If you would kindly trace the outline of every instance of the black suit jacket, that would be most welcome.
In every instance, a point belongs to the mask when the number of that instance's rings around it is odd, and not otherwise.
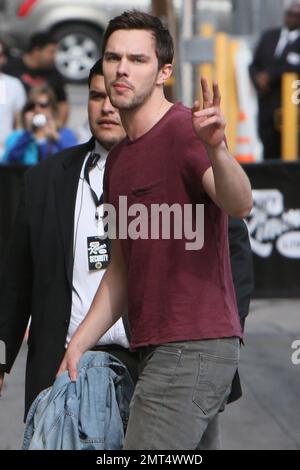
[[[244,332],[246,315],[248,315],[251,296],[254,288],[253,258],[249,238],[248,230],[245,223],[242,219],[238,219],[230,217],[229,220],[229,241],[231,265],[232,274],[237,302],[238,311],[242,328]],[[238,370],[234,377],[228,402],[234,401],[241,397],[242,392]]]
[[[24,176],[24,187],[21,195],[19,208],[15,226],[10,242],[0,281],[0,339],[6,343],[7,362],[2,370],[9,372],[19,351],[30,316],[31,324],[28,342],[28,352],[26,372],[25,399],[25,416],[33,400],[39,392],[52,384],[65,351],[65,342],[69,324],[71,310],[72,290],[74,217],[77,188],[80,174],[85,155],[95,145],[92,140],[86,144],[67,149],[27,171]],[[243,259],[248,251],[247,229],[242,221],[233,222],[231,250],[236,253],[233,258],[233,270],[236,286],[239,285],[238,302],[244,307],[239,309],[243,317],[247,314],[250,288],[247,284],[246,279],[249,266]]]
[[[254,287],[253,257],[249,237],[247,226],[243,220],[230,217],[229,220],[229,241],[231,265],[232,274],[235,291],[237,302],[238,311],[243,331],[244,329],[245,319],[249,312],[249,308],[250,300]]]
[[[260,39],[255,51],[253,59],[249,69],[251,77],[255,87],[257,88],[255,81],[255,75],[260,72],[267,72],[271,77],[270,91],[265,94],[258,94],[259,99],[260,123],[262,125],[268,122],[273,122],[274,118],[274,111],[280,107],[281,103],[281,81],[282,75],[286,72],[300,73],[300,64],[296,65],[292,65],[287,61],[287,57],[290,52],[300,54],[300,38],[293,42],[287,45],[279,59],[275,57],[275,51],[280,37],[281,31],[280,27],[265,32]]]
[[[85,155],[94,145],[92,139],[89,143],[68,149],[48,159],[27,171],[24,176],[24,186],[21,196],[16,222],[6,255],[0,282],[0,339],[6,343],[6,365],[1,367],[5,372],[9,372],[19,351],[30,316],[31,322],[28,344],[25,393],[25,415],[31,403],[39,392],[52,384],[65,351],[65,342],[70,318],[72,293],[73,249],[73,231],[75,206],[78,182]]]

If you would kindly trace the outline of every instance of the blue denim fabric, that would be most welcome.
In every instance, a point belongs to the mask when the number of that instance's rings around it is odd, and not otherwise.
[[[77,382],[71,382],[67,371],[56,379],[53,386],[41,392],[31,406],[27,417],[22,450],[57,450],[61,449],[72,450],[112,450],[121,449],[123,445],[124,431],[129,415],[129,405],[134,387],[133,383],[125,366],[117,359],[105,352],[86,352],[79,363]]]

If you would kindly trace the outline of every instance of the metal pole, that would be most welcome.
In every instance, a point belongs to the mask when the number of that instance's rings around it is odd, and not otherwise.
[[[174,6],[172,0],[152,0],[152,14],[159,17],[163,23],[167,26],[173,39],[174,43],[175,51],[173,65],[174,69],[172,75],[165,85],[165,94],[167,98],[171,101],[175,101],[176,97],[178,93],[175,92],[175,87],[176,83],[175,76],[177,76],[177,70],[176,66],[177,62],[177,21]]]
[[[181,68],[180,66],[181,74],[181,98],[184,104],[188,106],[192,106],[194,96],[193,95],[193,68],[191,64],[183,62],[182,51],[180,55],[181,59]],[[193,35],[193,0],[184,0],[182,7],[181,34],[181,39],[190,39]]]

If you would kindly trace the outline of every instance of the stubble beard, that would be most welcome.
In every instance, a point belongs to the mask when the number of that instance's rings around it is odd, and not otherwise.
[[[156,84],[156,79],[152,82],[152,86],[143,93],[141,93],[137,95],[133,95],[132,99],[129,102],[125,103],[119,103],[118,98],[114,98],[113,96],[110,96],[110,100],[114,107],[118,108],[119,110],[123,110],[128,111],[133,110],[139,107],[145,103],[149,98],[152,94],[155,88]]]

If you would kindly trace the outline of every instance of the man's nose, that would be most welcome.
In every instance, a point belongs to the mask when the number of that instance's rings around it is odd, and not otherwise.
[[[128,68],[128,62],[125,57],[119,61],[117,69],[117,72],[119,76],[128,76],[129,71]]]
[[[104,100],[102,108],[102,112],[105,114],[110,114],[115,112],[115,109],[111,103],[109,97],[107,96]]]

